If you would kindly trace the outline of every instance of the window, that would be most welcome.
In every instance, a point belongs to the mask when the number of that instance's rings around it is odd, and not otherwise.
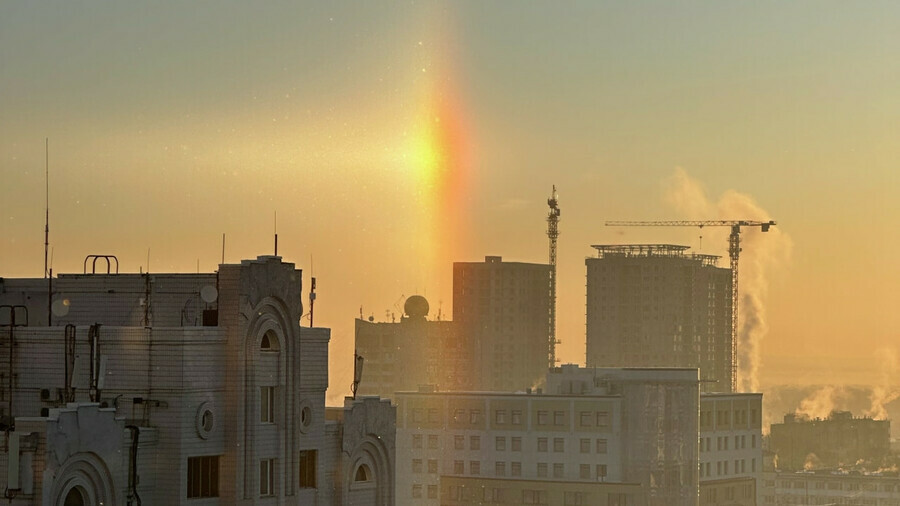
[[[511,450],[514,451],[521,451],[521,437],[512,437],[511,440]]]
[[[495,462],[495,475],[498,476],[505,476],[506,474],[506,463],[504,462]]]
[[[470,423],[472,424],[476,424],[480,422],[481,416],[481,411],[479,410],[470,410]]]
[[[428,473],[432,474],[436,474],[438,471],[438,464],[436,459],[429,459],[428,462]]]
[[[540,477],[547,477],[548,471],[548,467],[547,463],[538,463],[537,466],[537,476]]]
[[[511,421],[513,425],[521,425],[522,410],[512,410],[511,415]]]
[[[597,427],[605,428],[609,426],[609,413],[605,411],[596,413],[596,423]]]
[[[317,454],[317,450],[301,450],[299,455],[300,459],[299,465],[300,473],[300,488],[317,488],[316,482]]]
[[[260,461],[259,492],[260,497],[274,496],[275,492],[274,478],[275,474],[275,463],[274,459],[265,459]]]
[[[565,492],[564,497],[564,506],[582,506],[587,503],[585,503],[584,492]]]
[[[589,439],[580,439],[580,452],[583,453],[588,453],[590,452],[591,440]]]
[[[428,408],[427,415],[427,419],[429,423],[434,423],[438,422],[438,412],[437,408]]]
[[[422,422],[423,420],[423,410],[420,408],[414,408],[412,411],[412,421],[417,424]]]
[[[586,427],[591,426],[592,413],[590,412],[580,412],[580,426],[582,427]]]
[[[454,461],[454,474],[455,474],[459,475],[464,474],[464,461],[456,460],[458,461]]]
[[[260,388],[260,421],[263,423],[274,423],[275,417],[274,418],[275,398],[275,388],[270,386]]]
[[[511,462],[511,475],[514,476],[521,476],[521,462]]]
[[[584,479],[586,480],[591,478],[590,473],[591,468],[590,464],[581,464],[579,468],[579,475],[580,479]]]
[[[413,473],[422,473],[423,471],[423,463],[422,459],[413,459],[412,463],[412,467]]]
[[[498,410],[496,411],[495,412],[495,423],[498,424],[505,424],[506,422],[506,410]]]
[[[454,449],[459,450],[463,450],[464,448],[464,439],[465,439],[463,435],[457,435],[455,436],[454,437]]]
[[[363,464],[358,467],[354,477],[354,482],[365,482],[372,481],[372,474],[370,468],[365,464]]]
[[[480,461],[471,461],[469,462],[470,474],[475,475],[480,475]]]
[[[607,465],[605,464],[599,464],[597,465],[596,466],[596,478],[600,481],[604,481],[606,476],[607,476]]]
[[[751,435],[751,446],[752,448],[756,448],[756,435],[754,434],[755,435]]]
[[[553,472],[554,478],[562,478],[564,475],[564,464],[562,463],[554,463],[553,468]]]
[[[432,499],[437,498],[437,486],[435,485],[429,485],[427,486],[427,490],[428,498]]]
[[[461,486],[458,486],[452,485],[448,487],[450,499],[455,500],[459,500],[461,495]]]
[[[261,351],[271,351],[276,352],[280,349],[277,335],[272,330],[268,330],[263,336],[261,340],[260,347]]]
[[[538,411],[537,414],[537,424],[540,425],[546,425],[548,422],[548,412],[546,411]]]
[[[505,499],[506,493],[504,492],[508,489],[500,488],[492,488],[491,502],[496,503],[505,503]]]
[[[480,436],[476,436],[472,435],[474,436],[470,436],[470,450],[479,450],[480,448]]]
[[[428,435],[428,448],[431,449],[437,449],[439,446],[439,440],[437,435]]]
[[[421,449],[422,447],[422,435],[420,434],[414,434],[412,437],[412,445],[414,449]]]
[[[218,497],[219,456],[205,456],[201,457],[188,457],[187,498]]]
[[[554,438],[554,452],[564,452],[565,450],[565,440],[562,438]]]
[[[461,423],[464,421],[465,411],[462,409],[455,409],[454,411],[453,418],[454,422]]]
[[[412,497],[415,498],[421,498],[422,496],[422,485],[420,484],[413,484],[412,487]]]
[[[506,449],[506,438],[502,436],[497,436],[495,439],[495,450],[498,451],[505,451]]]
[[[564,412],[562,411],[554,411],[553,422],[555,426],[559,426],[564,425]]]
[[[547,490],[523,490],[522,495],[522,503],[530,505],[543,505],[547,504]]]
[[[599,454],[605,454],[607,453],[608,445],[607,439],[598,439],[596,445],[596,452]]]
[[[537,451],[540,452],[547,452],[548,450],[548,439],[544,437],[542,437],[537,439]]]

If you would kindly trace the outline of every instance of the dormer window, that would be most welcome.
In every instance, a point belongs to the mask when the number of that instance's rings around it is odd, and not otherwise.
[[[279,341],[277,336],[274,331],[270,330],[262,336],[260,347],[261,351],[270,351],[275,352],[280,351]]]

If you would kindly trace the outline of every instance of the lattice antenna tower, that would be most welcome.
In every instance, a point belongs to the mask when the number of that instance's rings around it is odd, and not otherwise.
[[[556,366],[556,345],[560,343],[556,338],[556,295],[557,273],[557,242],[559,234],[558,226],[560,215],[560,209],[558,205],[558,195],[554,184],[551,196],[547,201],[549,209],[547,220],[548,226],[547,234],[549,239],[549,260],[550,268],[549,291],[549,316],[548,357],[549,367],[552,368]]]

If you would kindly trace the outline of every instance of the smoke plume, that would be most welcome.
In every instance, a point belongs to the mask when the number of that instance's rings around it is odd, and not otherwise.
[[[765,304],[768,287],[767,279],[770,271],[783,265],[789,260],[792,247],[790,237],[777,226],[764,233],[755,227],[743,228],[741,235],[741,253],[739,265],[739,287],[737,344],[738,392],[759,392],[760,344],[768,330]],[[690,177],[684,169],[676,168],[675,173],[666,182],[665,198],[685,220],[749,220],[764,221],[772,219],[768,212],[758,205],[751,196],[732,190],[725,191],[716,201],[711,200],[700,182]],[[727,260],[727,239],[731,229],[727,227],[702,228],[703,238],[717,251],[724,249]]]
[[[891,348],[882,348],[876,351],[881,367],[881,373],[880,384],[874,386],[870,395],[871,407],[866,411],[865,415],[876,419],[887,419],[888,415],[885,405],[899,398],[900,398],[900,385],[897,384],[900,379],[900,364],[896,350]]]

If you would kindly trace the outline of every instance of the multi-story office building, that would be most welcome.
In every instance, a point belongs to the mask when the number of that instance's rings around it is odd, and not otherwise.
[[[201,505],[298,504],[394,504],[394,408],[386,401],[370,398],[349,401],[326,417],[329,329],[299,327],[302,312],[301,272],[278,257],[265,256],[236,265],[221,265],[217,274],[72,274],[50,279],[0,279],[0,400],[4,433],[0,456],[0,483],[12,505],[184,504]]]
[[[756,506],[761,495],[763,464],[762,441],[762,394],[756,393],[740,394],[700,394],[700,505],[711,505]]]
[[[685,253],[689,247],[663,244],[635,245],[596,245],[597,257],[586,259],[587,274],[586,345],[588,367],[696,367],[700,369],[701,390],[705,392],[730,392],[732,383],[731,288],[731,270],[716,267],[718,256]]]
[[[602,497],[602,501],[583,504],[603,504],[667,506],[695,506],[698,495],[698,430],[699,393],[697,369],[585,369],[569,365],[550,370],[546,380],[547,390],[530,393],[405,392],[397,393],[397,495],[399,504],[434,505],[472,500],[474,487],[484,485],[479,480],[494,480],[489,487],[514,502],[526,503],[555,495],[575,501]],[[446,483],[442,476],[453,477]],[[597,482],[607,485],[598,489]]]
[[[453,264],[453,317],[459,336],[466,341],[465,346],[474,346],[474,356],[481,359],[474,389],[493,391],[517,391],[536,386],[542,381],[548,369],[550,328],[549,317],[550,297],[549,293],[550,265],[501,261],[501,257],[486,257],[484,262],[459,262]]]
[[[882,459],[890,454],[890,421],[863,417],[857,418],[847,411],[833,411],[827,419],[810,419],[791,414],[785,415],[783,423],[771,425],[771,446],[777,455],[778,469],[784,471],[796,471],[814,468],[830,468],[842,466],[852,466],[866,461],[876,469],[880,466]]]
[[[404,305],[405,313],[398,322],[375,322],[356,319],[355,344],[357,353],[364,358],[364,375],[357,391],[361,395],[375,395],[392,399],[396,391],[416,390],[419,385],[432,384],[446,390],[472,390],[476,388],[474,380],[477,374],[479,363],[472,347],[459,336],[454,321],[426,321],[429,308],[427,300],[421,296],[415,295],[408,298]]]

